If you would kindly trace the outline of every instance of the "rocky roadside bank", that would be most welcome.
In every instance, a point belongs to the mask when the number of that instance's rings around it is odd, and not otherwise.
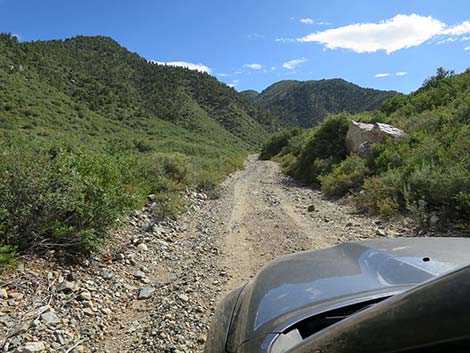
[[[161,305],[180,309],[181,317],[161,317],[161,324],[166,333],[158,332],[148,337],[154,337],[151,347],[173,347],[180,341],[177,328],[170,330],[169,326],[178,319],[178,325],[187,324],[192,317],[198,327],[190,331],[199,333],[182,340],[189,353],[195,346],[203,344],[207,326],[196,317],[209,309],[205,300],[198,305],[192,304],[192,311],[186,308],[194,289],[187,289],[189,283],[194,283],[206,275],[191,269],[187,256],[192,256],[197,262],[199,255],[218,251],[208,244],[194,245],[192,254],[183,253],[180,237],[187,229],[183,225],[191,214],[198,211],[207,198],[206,194],[187,192],[187,201],[191,204],[190,211],[179,223],[169,220],[158,222],[154,221],[152,209],[157,206],[151,195],[149,205],[143,210],[134,212],[126,227],[115,232],[115,240],[111,250],[105,255],[86,259],[80,265],[66,266],[55,263],[52,252],[42,259],[27,256],[20,259],[17,269],[6,271],[2,276],[0,283],[0,349],[6,352],[124,352],[123,338],[128,337],[128,347],[141,336],[141,330],[154,307],[148,303],[155,297],[161,297]],[[181,274],[172,263],[183,261],[188,262],[188,270]],[[177,295],[167,295],[169,288]]]

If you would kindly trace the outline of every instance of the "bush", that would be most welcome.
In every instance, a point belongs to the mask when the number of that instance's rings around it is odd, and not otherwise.
[[[193,167],[192,185],[198,190],[206,192],[209,198],[214,199],[220,197],[220,184],[225,178],[229,174],[243,167],[245,156],[237,154],[236,155],[228,156],[219,160],[217,163],[211,162],[210,160],[201,158],[194,160]]]
[[[17,256],[16,247],[5,245],[0,245],[0,274],[2,271],[6,266],[14,264],[16,260]]]
[[[18,246],[19,250],[37,249],[42,250],[51,248],[64,249],[71,253],[80,253],[92,251],[106,238],[108,231],[132,204],[134,198],[123,190],[120,170],[122,166],[118,165],[114,159],[97,154],[87,153],[83,151],[70,151],[60,146],[56,147],[39,149],[23,144],[19,146],[2,147],[2,158],[0,162],[0,243],[11,246]]]
[[[168,179],[173,181],[177,184],[182,185],[187,184],[191,176],[191,163],[190,159],[186,155],[179,153],[159,153],[154,155],[155,166],[157,169],[157,173],[161,173],[161,175]]]
[[[364,179],[369,172],[369,171],[366,165],[366,160],[356,155],[350,155],[347,159],[340,163],[336,169],[330,174],[320,177],[321,185],[321,189],[328,197],[341,197],[347,194],[348,192],[357,190],[362,186]]]
[[[400,209],[399,194],[400,196],[399,186],[400,182],[399,177],[395,174],[390,174],[383,177],[374,176],[365,179],[362,189],[355,197],[355,202],[357,206],[361,211],[365,211],[374,214],[380,214],[387,217],[391,217],[396,215]]]
[[[435,211],[446,214],[449,217],[453,217],[459,214],[464,215],[470,215],[470,205],[468,202],[470,199],[470,171],[455,163],[448,162],[445,169],[433,164],[424,164],[419,167],[414,168],[404,180],[404,196],[407,203],[411,204],[421,200],[425,203],[427,212]]]
[[[318,127],[314,129],[312,134],[302,149],[297,160],[287,172],[298,180],[308,184],[319,184],[319,176],[329,173],[336,165],[346,158],[347,154],[345,139],[350,121],[348,114],[339,114],[328,118],[321,123]]]
[[[162,220],[167,217],[174,219],[176,219],[179,214],[185,210],[186,204],[181,194],[174,192],[163,193],[157,194],[157,200],[156,198],[157,205],[154,209],[154,215],[157,220]]]
[[[196,189],[207,192],[210,198],[214,199],[220,196],[219,184],[223,176],[216,171],[212,170],[201,170],[197,175],[195,181],[195,185]]]
[[[300,133],[300,129],[286,129],[279,132],[273,134],[271,138],[264,144],[259,155],[259,159],[266,160],[270,159],[275,156],[280,154],[283,150],[285,148],[289,145],[291,139],[296,136]]]

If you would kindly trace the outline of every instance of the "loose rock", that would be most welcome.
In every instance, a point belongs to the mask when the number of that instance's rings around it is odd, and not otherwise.
[[[141,299],[147,299],[151,298],[155,291],[156,290],[152,287],[144,287],[139,291],[138,298]]]
[[[35,353],[44,351],[46,348],[44,342],[39,341],[41,342],[31,342],[27,343],[22,347],[21,347],[16,351],[19,353]]]
[[[55,325],[60,323],[62,321],[52,309],[51,309],[41,314],[41,320],[47,325]]]

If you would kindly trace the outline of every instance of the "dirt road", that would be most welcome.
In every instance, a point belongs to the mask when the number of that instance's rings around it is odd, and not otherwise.
[[[159,270],[168,269],[162,276],[172,284],[159,288],[153,299],[140,312],[151,313],[138,329],[142,337],[127,335],[132,344],[131,350],[150,352],[202,352],[205,340],[205,334],[217,301],[228,292],[252,278],[262,266],[275,257],[304,250],[327,247],[341,242],[358,240],[382,236],[395,237],[407,231],[371,218],[356,214],[350,206],[324,200],[320,192],[298,186],[282,174],[277,163],[270,161],[260,161],[253,155],[246,160],[245,168],[229,177],[224,184],[220,199],[207,201],[201,209],[188,215],[182,222],[186,230],[178,235],[171,255],[159,261]],[[122,337],[118,335],[114,338],[117,344],[108,345],[108,351],[117,352],[124,347]]]
[[[134,212],[126,227],[116,231],[114,249],[104,256],[88,259],[79,266],[66,267],[44,259],[26,259],[22,267],[6,276],[0,287],[0,328],[5,328],[0,334],[2,350],[9,351],[32,345],[48,352],[106,352],[113,353],[136,352],[195,353],[203,351],[207,330],[217,303],[225,294],[252,278],[262,266],[275,257],[304,250],[327,247],[341,242],[382,236],[393,237],[407,234],[407,230],[396,223],[392,224],[358,214],[345,202],[331,202],[323,199],[320,192],[298,186],[282,174],[278,165],[271,161],[260,161],[253,155],[246,160],[245,168],[232,175],[224,182],[220,199],[208,200],[202,193],[187,193],[188,200],[192,205],[189,211],[176,222],[170,221],[155,223],[152,210],[158,203],[150,202],[144,210]]]

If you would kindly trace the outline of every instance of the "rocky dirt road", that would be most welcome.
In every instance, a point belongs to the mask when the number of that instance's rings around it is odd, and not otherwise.
[[[225,181],[220,199],[208,201],[204,194],[192,193],[189,197],[194,206],[177,222],[154,223],[151,216],[152,204],[132,217],[127,228],[117,233],[118,250],[106,257],[94,260],[78,268],[45,268],[44,262],[34,262],[3,282],[5,300],[0,299],[0,324],[5,326],[3,351],[34,351],[22,349],[29,344],[44,351],[57,352],[202,352],[209,323],[217,302],[223,295],[252,278],[261,267],[275,257],[303,250],[324,248],[342,242],[385,236],[392,237],[409,235],[409,231],[399,223],[390,224],[358,214],[345,202],[340,203],[323,200],[320,192],[298,186],[282,174],[278,165],[271,161],[261,161],[250,155],[243,170],[235,173]]]
[[[244,168],[227,179],[223,186],[222,196],[218,199],[205,202],[201,210],[189,215],[183,222],[188,229],[179,235],[175,245],[177,257],[164,260],[165,265],[171,275],[170,284],[158,290],[148,306],[148,312],[151,316],[141,329],[142,336],[137,340],[133,337],[132,349],[147,352],[202,352],[207,328],[217,301],[231,290],[243,284],[255,275],[260,268],[275,257],[309,249],[317,249],[343,242],[383,236],[393,237],[406,233],[406,229],[395,225],[386,224],[379,220],[355,214],[352,207],[324,200],[319,192],[298,186],[282,174],[278,165],[271,161],[260,161],[254,156],[250,156]],[[118,352],[123,343],[119,335],[106,342],[117,342],[110,351]]]

